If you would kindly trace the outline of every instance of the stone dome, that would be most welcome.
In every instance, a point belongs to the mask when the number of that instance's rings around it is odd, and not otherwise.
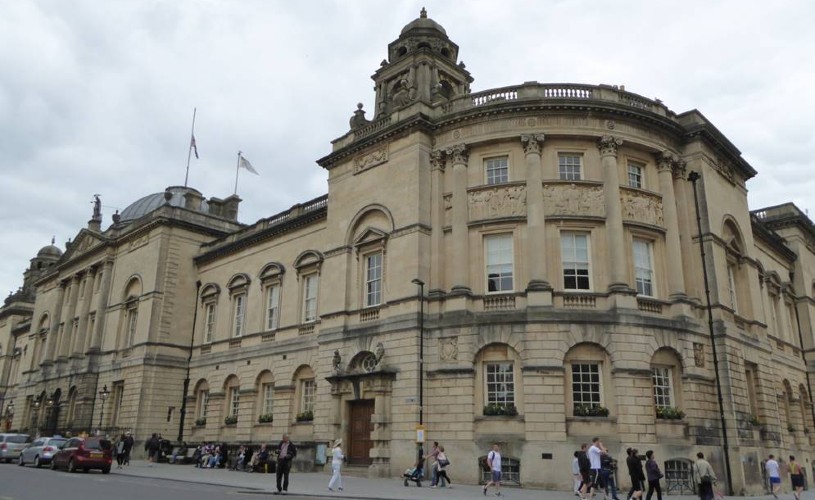
[[[437,22],[427,17],[427,11],[423,7],[420,13],[420,17],[407,24],[401,31],[400,35],[403,35],[414,29],[429,30],[437,30],[446,36],[446,30]]]
[[[62,256],[62,250],[55,245],[51,244],[41,248],[37,254],[37,258],[58,258]]]
[[[160,207],[166,203],[165,193],[170,192],[171,196],[169,200],[169,205],[182,208],[185,204],[184,194],[191,192],[200,195],[200,192],[192,188],[180,186],[172,186],[167,188],[164,192],[154,193],[143,197],[132,203],[120,213],[120,222],[136,220]],[[207,211],[207,203],[202,199],[200,211]]]

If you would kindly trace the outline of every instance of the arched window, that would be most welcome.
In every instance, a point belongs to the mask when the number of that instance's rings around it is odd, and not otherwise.
[[[566,410],[567,416],[596,417],[608,416],[613,410],[614,395],[610,375],[611,362],[606,352],[600,345],[589,343],[581,343],[571,348],[567,353],[564,359],[565,377]]]
[[[785,423],[787,430],[792,433],[795,429],[792,419],[791,411],[792,389],[789,381],[785,379],[782,385],[782,391],[780,404],[784,423]]]
[[[274,382],[272,373],[267,370],[263,370],[258,377],[256,385],[257,389],[257,406],[258,422],[263,423],[272,422],[274,405]]]
[[[508,415],[513,416],[523,412],[523,404],[521,391],[520,376],[521,360],[519,354],[510,345],[497,343],[485,346],[475,355],[476,379],[476,415]]]
[[[121,322],[120,338],[122,347],[129,347],[133,346],[136,340],[138,323],[139,301],[142,294],[142,288],[140,279],[135,276],[129,280],[127,285],[124,290],[124,310],[123,319]]]
[[[681,419],[684,415],[681,409],[681,361],[677,352],[670,348],[661,348],[654,353],[651,362],[651,371],[655,412],[658,419]]]
[[[723,302],[732,308],[733,312],[743,317],[751,315],[749,281],[747,275],[747,266],[743,265],[746,254],[741,232],[736,223],[733,219],[728,218],[724,223],[723,230],[723,238],[725,243],[726,261],[726,295]]]
[[[210,343],[215,339],[216,335],[217,308],[218,300],[221,291],[219,286],[213,283],[209,283],[203,287],[200,294],[203,311],[203,343]]]
[[[276,330],[279,326],[280,322],[280,297],[283,277],[285,273],[285,267],[281,264],[274,262],[267,264],[261,271],[259,275],[265,298],[265,309],[264,326],[265,330],[270,331]]]
[[[225,423],[236,423],[239,415],[240,405],[240,382],[237,376],[231,375],[226,380],[224,384],[224,393],[226,396],[225,400],[226,406],[225,410],[226,418]]]
[[[295,373],[294,377],[295,391],[295,409],[294,413],[298,422],[309,422],[313,421],[316,407],[316,381],[314,369],[307,365],[302,365]]]
[[[205,425],[207,417],[208,411],[209,395],[210,391],[208,382],[204,379],[202,379],[196,384],[194,392],[195,398],[195,425]]]
[[[318,321],[318,301],[319,281],[320,271],[323,260],[322,254],[313,250],[309,250],[302,253],[295,261],[295,266],[300,283],[302,300],[301,309],[301,323],[312,323]]]
[[[798,389],[799,397],[799,405],[801,420],[803,427],[802,431],[805,433],[811,432],[810,419],[809,414],[810,414],[809,410],[810,404],[807,390],[803,384],[800,384]]]
[[[245,334],[246,328],[246,316],[248,296],[248,291],[251,280],[246,274],[241,273],[234,276],[229,282],[228,286],[231,300],[232,300],[232,337],[241,337]]]

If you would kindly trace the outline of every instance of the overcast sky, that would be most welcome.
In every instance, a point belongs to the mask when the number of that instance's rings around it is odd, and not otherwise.
[[[387,46],[424,6],[460,48],[460,56],[475,79],[473,92],[530,81],[623,84],[627,90],[660,100],[677,113],[697,108],[736,145],[759,174],[748,184],[751,209],[792,201],[804,209],[813,208],[815,153],[815,3],[811,0],[760,0],[608,1],[568,0],[502,1],[154,0],[7,0],[0,4],[0,298],[19,287],[30,258],[54,236],[60,248],[86,224],[92,213],[92,195],[101,194],[105,228],[111,223],[111,215],[142,196],[183,184],[193,107],[198,109],[195,133],[201,160],[192,160],[189,183],[207,196],[225,197],[233,193],[237,150],[241,149],[261,175],[241,172],[238,194],[242,197],[239,220],[250,223],[327,192],[326,174],[314,161],[330,152],[330,141],[346,132],[357,101],[372,115],[374,94],[370,77],[387,55]]]

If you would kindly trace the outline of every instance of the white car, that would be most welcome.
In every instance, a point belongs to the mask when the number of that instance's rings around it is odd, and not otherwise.
[[[37,439],[21,451],[18,461],[18,465],[23,466],[27,464],[32,464],[39,468],[43,465],[50,464],[54,454],[66,443],[67,439],[60,437],[42,437]]]
[[[25,447],[30,440],[27,434],[4,433],[0,435],[0,460],[3,460],[9,463],[18,458],[21,450]]]

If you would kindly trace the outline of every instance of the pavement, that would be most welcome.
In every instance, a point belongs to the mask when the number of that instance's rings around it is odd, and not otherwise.
[[[415,484],[405,488],[402,478],[382,479],[370,479],[343,475],[344,491],[330,492],[327,487],[331,473],[304,473],[292,472],[290,476],[289,494],[301,496],[387,500],[435,500],[450,500],[484,498],[481,486],[470,484],[453,484],[453,488],[431,488],[429,480],[417,491]],[[134,460],[130,465],[121,470],[114,468],[110,473],[130,476],[233,487],[244,493],[270,494],[276,491],[274,474],[247,473],[225,469],[202,469],[189,465],[177,465],[162,463],[151,466],[145,461]],[[512,500],[578,500],[571,492],[546,490],[525,487],[501,487],[502,497]],[[671,500],[699,500],[696,496],[669,495]],[[811,491],[802,494],[802,500],[815,500]],[[762,500],[775,500],[771,495],[751,497]],[[781,500],[794,500],[791,494],[779,495]],[[492,487],[488,496],[495,497]],[[602,496],[596,496],[596,500],[602,500]]]

